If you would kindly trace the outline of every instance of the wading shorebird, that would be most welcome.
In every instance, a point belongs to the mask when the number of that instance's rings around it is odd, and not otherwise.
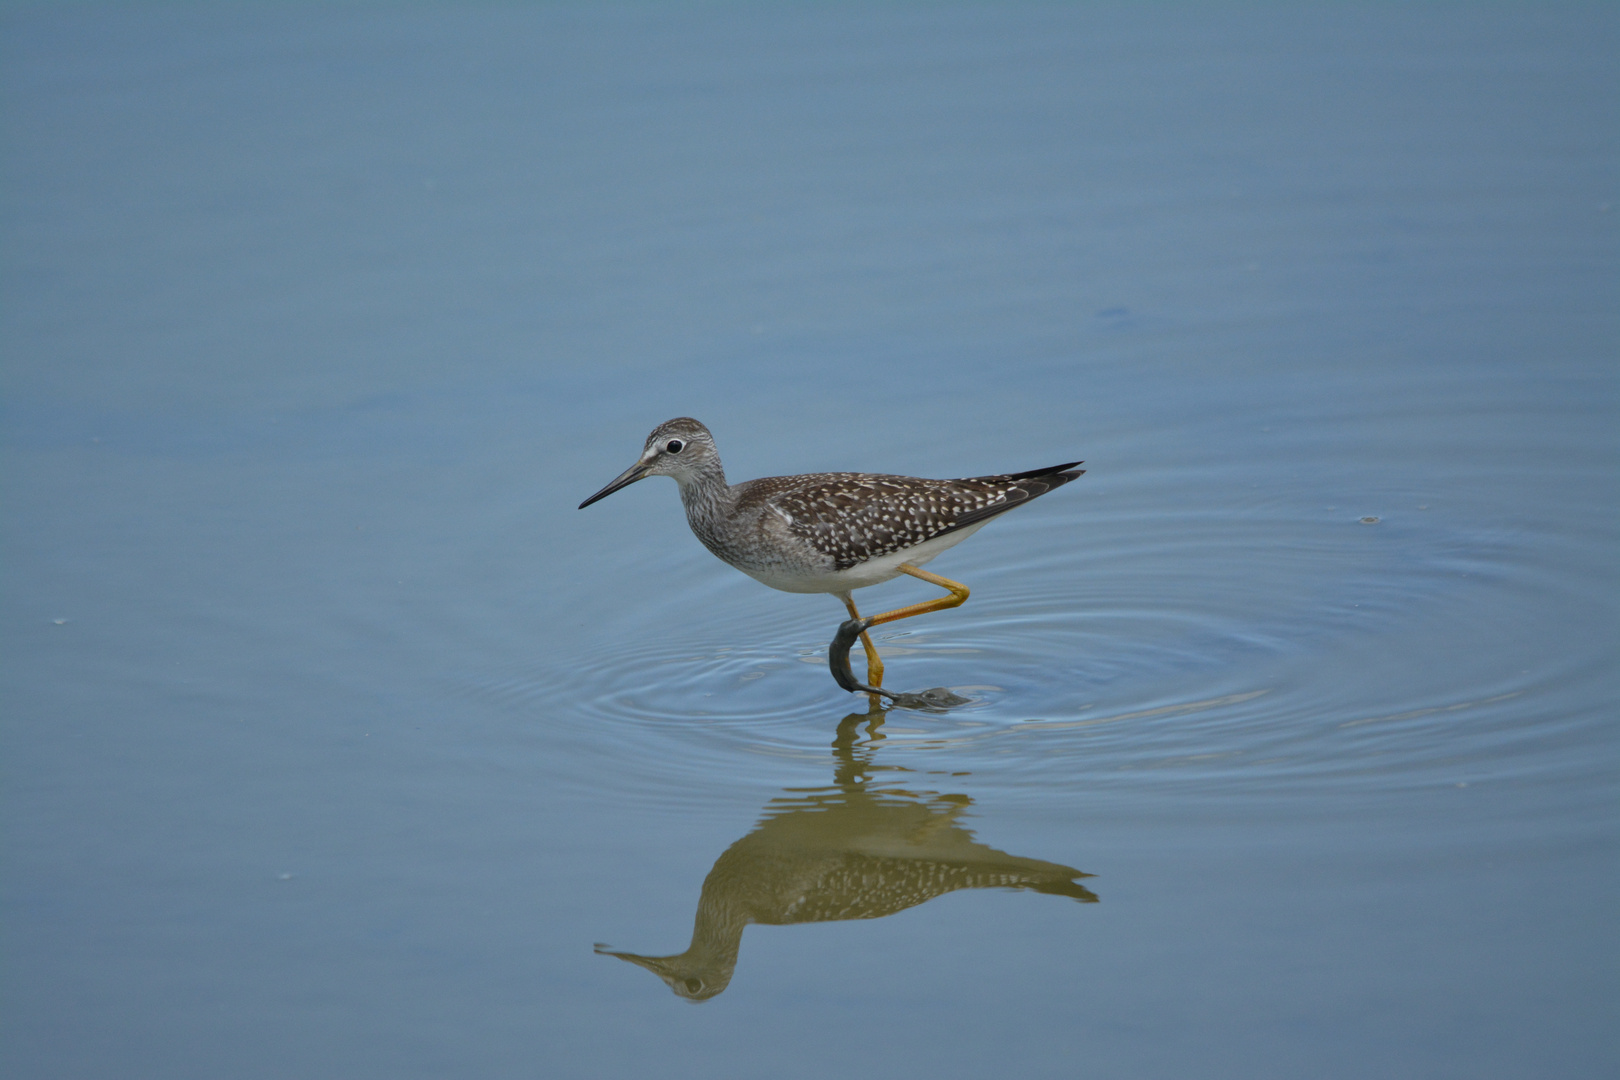
[[[636,463],[580,505],[581,509],[649,475],[668,475],[677,481],[688,522],[696,537],[720,559],[770,587],[795,593],[829,593],[841,600],[850,614],[834,639],[828,663],[841,688],[898,699],[905,697],[882,689],[883,664],[867,632],[873,626],[960,605],[970,596],[967,587],[919,568],[996,517],[1082,475],[1075,462],[1013,474],[939,480],[892,475],[839,472],[764,478],[728,485],[711,432],[697,420],[681,416],[652,430]],[[948,590],[947,596],[863,618],[852,600],[852,591],[885,582],[904,573]],[[848,650],[858,636],[866,655],[868,684],[856,682],[848,662]]]

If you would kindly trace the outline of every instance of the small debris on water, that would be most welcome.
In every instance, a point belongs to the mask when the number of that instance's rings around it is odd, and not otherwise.
[[[1379,523],[1381,519],[1376,516],[1365,516],[1360,519],[1360,523],[1369,525]]]
[[[895,707],[928,711],[941,711],[952,707],[970,703],[972,699],[960,696],[944,687],[936,687],[917,693],[897,693],[892,700]]]

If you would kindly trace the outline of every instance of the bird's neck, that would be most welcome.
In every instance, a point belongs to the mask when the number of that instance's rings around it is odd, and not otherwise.
[[[731,508],[732,498],[731,488],[726,481],[723,469],[717,462],[687,476],[678,478],[681,498],[690,526],[701,539],[712,535],[717,524],[724,519]]]

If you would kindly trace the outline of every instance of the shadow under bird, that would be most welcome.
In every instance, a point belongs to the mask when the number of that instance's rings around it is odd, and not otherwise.
[[[1076,462],[1011,474],[940,480],[893,475],[841,472],[763,478],[728,485],[713,436],[701,422],[684,417],[666,421],[651,432],[636,463],[584,502],[581,509],[645,477],[664,474],[677,480],[689,525],[700,541],[720,559],[767,585],[787,592],[832,594],[843,602],[851,617],[840,626],[828,657],[835,680],[847,691],[881,695],[897,703],[923,707],[959,704],[963,700],[941,690],[906,696],[882,689],[883,665],[867,632],[873,626],[962,604],[970,593],[965,586],[919,568],[999,515],[1081,476]],[[852,601],[852,591],[892,580],[903,573],[945,589],[950,595],[863,618]],[[856,681],[847,658],[858,637],[867,661],[867,684]]]

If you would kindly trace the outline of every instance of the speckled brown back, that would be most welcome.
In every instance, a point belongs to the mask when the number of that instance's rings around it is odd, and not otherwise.
[[[877,474],[833,473],[766,478],[744,484],[737,507],[744,510],[763,503],[786,520],[790,531],[833,560],[838,571],[976,523],[1025,503],[1079,476],[1078,462],[1025,473],[949,480],[937,480]]]

